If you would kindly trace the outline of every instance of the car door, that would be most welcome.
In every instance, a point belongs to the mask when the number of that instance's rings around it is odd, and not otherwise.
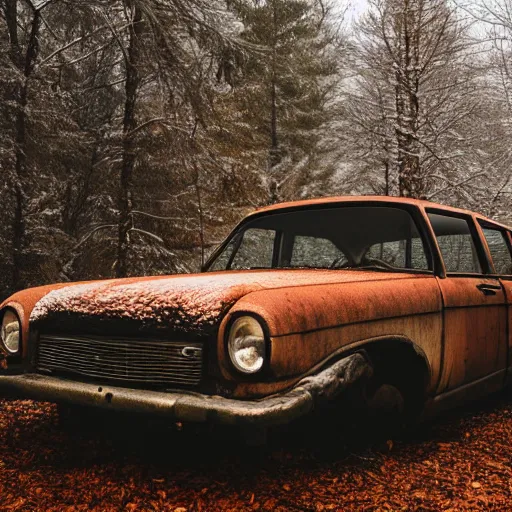
[[[507,315],[505,294],[499,278],[493,275],[487,256],[487,252],[480,237],[480,233],[472,216],[432,209],[427,212],[445,268],[445,275],[437,277],[443,300],[443,359],[441,375],[438,387],[438,394],[445,393],[458,390],[470,397],[500,388],[503,384],[507,360]]]
[[[494,275],[499,278],[504,289],[506,298],[508,314],[508,338],[507,343],[508,347],[507,354],[507,381],[512,380],[512,363],[510,356],[512,349],[512,310],[512,247],[511,242],[512,240],[510,231],[501,226],[495,224],[486,220],[479,219],[478,222],[480,228],[488,250],[489,258],[491,262]]]

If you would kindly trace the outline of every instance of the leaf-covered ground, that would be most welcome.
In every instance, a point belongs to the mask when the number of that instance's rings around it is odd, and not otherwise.
[[[126,418],[113,427],[82,428],[75,432],[60,427],[54,405],[29,401],[0,401],[0,510],[103,511],[241,511],[250,510],[303,511],[354,510],[381,511],[394,510],[451,511],[474,510],[512,510],[512,399],[500,395],[445,416],[400,438],[380,443],[347,445],[325,423],[296,427],[276,433],[265,450],[247,450],[228,431],[218,438],[203,432],[175,431],[159,425],[138,424]]]

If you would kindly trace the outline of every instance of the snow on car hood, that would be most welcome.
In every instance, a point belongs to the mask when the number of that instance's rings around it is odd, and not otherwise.
[[[287,287],[374,280],[390,277],[383,273],[352,271],[301,270],[247,271],[196,274],[100,281],[70,285],[49,292],[36,303],[30,317],[30,323],[51,322],[55,325],[66,323],[77,328],[86,327],[95,321],[104,327],[110,322],[131,322],[137,330],[180,331],[195,335],[206,335],[212,333],[228,309],[243,296],[257,290]]]

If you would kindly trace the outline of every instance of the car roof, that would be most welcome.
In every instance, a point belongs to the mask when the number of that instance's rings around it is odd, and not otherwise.
[[[444,205],[425,200],[401,197],[369,195],[363,196],[335,196],[279,203],[259,208],[249,215],[249,217],[267,212],[275,212],[283,210],[307,208],[329,204],[335,205],[345,203],[373,203],[377,202],[382,203],[387,203],[391,205],[401,204],[402,205],[410,205],[418,207],[439,209],[448,212],[475,216],[479,219],[487,221],[507,229],[512,229],[506,225],[486,217],[476,212]]]

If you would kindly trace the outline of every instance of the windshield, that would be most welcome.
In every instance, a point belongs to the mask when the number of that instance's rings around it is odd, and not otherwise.
[[[410,269],[427,271],[430,267],[423,243],[414,221],[407,211],[399,208],[383,206],[343,206],[338,208],[306,209],[292,212],[268,214],[245,223],[229,238],[222,250],[209,265],[208,271],[251,269],[290,268],[360,268],[382,270]]]

